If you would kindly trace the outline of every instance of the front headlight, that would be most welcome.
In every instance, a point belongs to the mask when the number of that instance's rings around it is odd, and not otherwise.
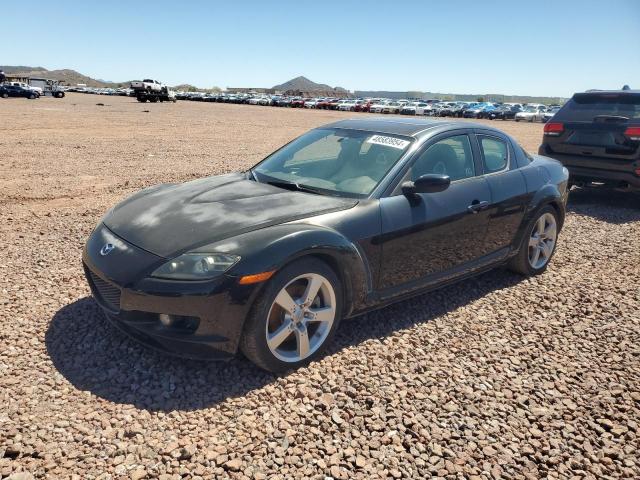
[[[169,261],[154,271],[151,275],[152,277],[176,280],[202,280],[214,278],[227,270],[240,260],[240,256],[218,253],[187,253]]]

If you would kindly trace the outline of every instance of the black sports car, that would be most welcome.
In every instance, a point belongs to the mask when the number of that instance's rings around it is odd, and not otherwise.
[[[239,349],[260,367],[274,372],[296,367],[316,358],[332,337],[341,320],[504,264],[528,276],[545,270],[553,254],[565,214],[568,172],[560,163],[539,155],[529,155],[510,137],[496,129],[470,123],[393,118],[376,119],[344,120],[312,130],[279,149],[247,172],[204,178],[181,184],[163,184],[140,191],[108,212],[88,239],[83,254],[86,275],[94,297],[112,321],[134,337],[160,349],[190,357],[226,358]]]

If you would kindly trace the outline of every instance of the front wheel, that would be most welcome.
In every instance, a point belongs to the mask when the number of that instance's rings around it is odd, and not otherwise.
[[[1,94],[1,97],[4,99],[8,98],[9,94],[8,96],[8,93],[5,92]]]
[[[281,372],[303,366],[319,356],[333,337],[341,317],[342,305],[342,288],[339,278],[327,264],[314,258],[306,258],[295,262],[284,268],[273,277],[266,286],[264,291],[253,307],[246,321],[240,347],[245,356],[259,367],[272,372]]]
[[[556,211],[552,206],[548,205],[539,210],[527,227],[525,231],[526,233],[519,250],[516,256],[512,258],[509,264],[509,269],[527,276],[536,275],[545,271],[555,251],[558,232],[558,216]]]

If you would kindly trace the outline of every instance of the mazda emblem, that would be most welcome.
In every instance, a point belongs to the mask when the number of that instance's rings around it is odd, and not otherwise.
[[[110,243],[106,243],[100,250],[100,255],[105,256],[112,252],[112,249],[113,251],[115,247],[114,245]]]

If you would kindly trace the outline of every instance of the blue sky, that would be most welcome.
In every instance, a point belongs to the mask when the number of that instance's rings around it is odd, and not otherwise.
[[[494,93],[563,96],[590,88],[619,88],[626,83],[640,89],[640,0],[579,1],[453,0],[441,1],[282,1],[166,2],[162,0],[85,2],[28,0],[28,7],[22,2],[3,2],[0,26],[5,45],[12,44],[0,53],[0,64],[42,66],[50,69],[71,68],[93,77],[116,81],[152,77],[170,84],[189,83],[202,87],[229,86],[269,87],[303,74],[314,81],[357,90],[416,90],[449,93]],[[158,6],[152,12],[142,5]]]

